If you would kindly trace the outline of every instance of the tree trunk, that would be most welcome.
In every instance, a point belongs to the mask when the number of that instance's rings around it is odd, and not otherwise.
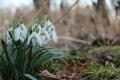
[[[33,0],[34,4],[35,7],[38,12],[39,10],[39,15],[37,16],[41,18],[45,15],[48,15],[49,7],[49,0]]]
[[[105,20],[107,24],[111,23],[109,21],[109,15],[107,10],[107,6],[105,2],[105,0],[98,0],[97,6],[96,7],[98,14],[99,17],[100,15],[103,19],[104,20]]]

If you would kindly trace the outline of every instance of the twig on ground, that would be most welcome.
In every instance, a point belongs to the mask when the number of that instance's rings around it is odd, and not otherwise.
[[[69,40],[75,42],[76,42],[84,44],[88,44],[89,46],[90,42],[83,40],[71,37],[65,36],[58,36],[58,39],[62,39]]]

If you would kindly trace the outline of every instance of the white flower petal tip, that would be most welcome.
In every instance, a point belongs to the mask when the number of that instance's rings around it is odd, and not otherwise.
[[[41,47],[43,44],[43,43],[39,35],[39,33],[34,32],[29,36],[27,44],[29,45],[32,40],[33,47],[34,46],[37,44],[39,44]]]
[[[27,34],[27,30],[25,26],[23,25],[25,24],[21,24],[20,26],[14,29],[14,40],[16,41],[20,40],[20,41],[24,42],[25,38],[26,40]]]
[[[15,41],[18,41],[20,38],[20,28],[19,27],[15,29],[14,32],[14,37]]]
[[[21,24],[20,26],[22,30],[26,33],[27,33],[27,29],[24,24]]]

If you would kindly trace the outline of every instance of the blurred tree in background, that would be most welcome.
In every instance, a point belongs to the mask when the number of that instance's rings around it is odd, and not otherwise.
[[[102,17],[104,21],[106,21],[107,24],[109,24],[108,9],[107,11],[108,8],[106,4],[105,0],[98,0],[97,3],[96,10],[97,8],[98,16]]]
[[[41,18],[45,15],[49,13],[48,10],[49,12],[49,7],[50,3],[49,2],[51,1],[47,0],[33,0],[34,4],[35,7],[38,12],[39,13],[41,14],[37,17]]]

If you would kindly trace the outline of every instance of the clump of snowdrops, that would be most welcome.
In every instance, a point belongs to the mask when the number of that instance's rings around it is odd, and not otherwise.
[[[60,49],[50,48],[47,47],[47,44],[49,44],[49,42],[57,42],[57,37],[55,28],[53,24],[48,18],[48,16],[45,16],[43,20],[39,21],[41,20],[36,19],[34,20],[32,25],[27,29],[22,20],[23,19],[20,19],[10,26],[7,30],[6,34],[6,38],[1,40],[2,48],[2,50],[0,56],[0,80],[26,80],[29,78],[35,80],[37,80],[37,76],[35,71],[39,69],[42,65],[51,60],[63,58],[64,54],[63,53]]]
[[[45,46],[48,42],[52,41],[57,42],[57,37],[54,25],[52,23],[48,18],[47,16],[46,16],[43,21],[42,20],[41,22],[37,19],[36,18],[29,30],[28,32],[24,24],[21,19],[18,21],[19,22],[9,28],[7,31],[6,38],[7,38],[6,43],[7,41],[7,45],[11,45],[14,39],[15,43],[16,42],[20,41],[18,42],[22,43],[27,40],[27,44],[28,46],[31,45],[35,47],[37,45],[41,46]]]

